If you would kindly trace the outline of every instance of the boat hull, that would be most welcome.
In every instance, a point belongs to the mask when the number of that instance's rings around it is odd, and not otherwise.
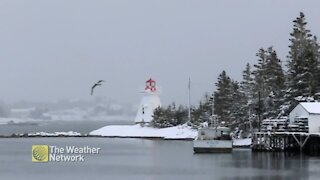
[[[194,140],[193,143],[193,149],[195,153],[228,153],[232,152],[232,140]]]

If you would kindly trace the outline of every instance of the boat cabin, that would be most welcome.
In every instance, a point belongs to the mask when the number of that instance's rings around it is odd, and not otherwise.
[[[230,132],[230,128],[226,127],[218,127],[216,128],[203,128],[198,131],[198,139],[201,140],[231,140]]]

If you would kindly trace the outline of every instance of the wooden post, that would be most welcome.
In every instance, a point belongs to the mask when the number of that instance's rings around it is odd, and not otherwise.
[[[260,103],[261,99],[261,93],[259,90],[258,95],[258,112],[259,126],[259,132],[261,132],[261,101]]]

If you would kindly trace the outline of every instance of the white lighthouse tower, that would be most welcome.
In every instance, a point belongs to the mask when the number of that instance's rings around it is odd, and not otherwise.
[[[152,79],[150,77],[150,79],[146,81],[146,86],[144,91],[143,92],[143,96],[140,104],[138,110],[135,120],[135,123],[149,123],[152,121],[153,117],[153,112],[157,107],[161,107],[161,104],[159,96],[157,92],[156,83],[157,82]]]

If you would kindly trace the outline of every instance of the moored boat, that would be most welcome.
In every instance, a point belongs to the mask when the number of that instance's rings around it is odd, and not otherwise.
[[[195,153],[207,153],[216,152],[227,153],[232,152],[232,139],[230,135],[230,128],[226,127],[209,127],[205,128],[199,129],[198,133],[198,137],[193,141],[193,149]]]

